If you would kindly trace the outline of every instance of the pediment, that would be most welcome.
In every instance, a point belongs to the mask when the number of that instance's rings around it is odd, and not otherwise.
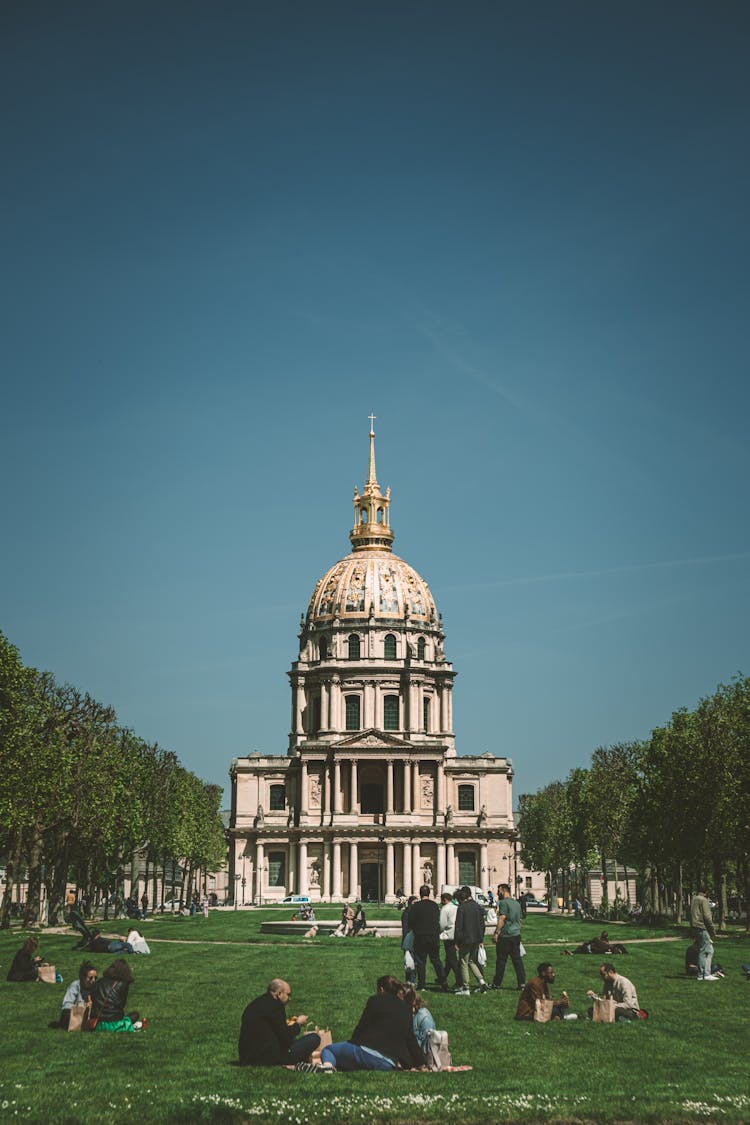
[[[377,749],[390,750],[397,749],[404,751],[412,750],[412,744],[404,739],[375,729],[357,732],[332,744],[337,750],[362,749]]]

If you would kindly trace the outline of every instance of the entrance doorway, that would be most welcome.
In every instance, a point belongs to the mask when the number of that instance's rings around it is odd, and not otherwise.
[[[383,875],[382,864],[375,862],[361,862],[361,893],[363,902],[382,902],[383,885]]]

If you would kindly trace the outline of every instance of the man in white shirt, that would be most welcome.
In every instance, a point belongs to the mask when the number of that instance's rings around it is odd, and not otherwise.
[[[612,998],[615,1002],[615,1020],[630,1020],[639,1018],[639,1005],[635,987],[629,979],[617,973],[615,966],[610,963],[603,963],[599,971],[604,984],[602,996],[606,998]],[[591,999],[597,999],[596,993],[589,989],[587,996]]]
[[[440,938],[443,942],[445,955],[445,964],[446,980],[451,970],[454,975],[454,987],[461,987],[461,974],[455,947],[455,922],[458,906],[454,901],[451,894],[444,892],[441,896],[440,923]]]

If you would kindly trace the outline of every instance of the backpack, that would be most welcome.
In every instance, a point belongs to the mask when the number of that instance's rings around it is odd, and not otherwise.
[[[451,1057],[448,1044],[448,1032],[431,1028],[427,1034],[427,1041],[425,1047],[426,1059],[428,1067],[431,1071],[440,1071],[447,1067],[451,1066]]]

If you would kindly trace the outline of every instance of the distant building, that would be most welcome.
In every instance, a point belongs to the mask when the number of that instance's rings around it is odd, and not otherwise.
[[[231,767],[230,882],[239,903],[270,902],[295,893],[328,902],[356,898],[393,901],[398,892],[413,893],[425,882],[437,892],[444,882],[488,886],[513,877],[512,761],[492,754],[457,755],[452,715],[453,668],[445,656],[442,620],[424,578],[391,551],[390,488],[383,495],[376,478],[374,434],[371,427],[368,479],[361,494],[355,489],[351,553],[333,565],[316,584],[299,632],[299,657],[291,666],[291,732],[286,756],[253,754],[233,760]]]

